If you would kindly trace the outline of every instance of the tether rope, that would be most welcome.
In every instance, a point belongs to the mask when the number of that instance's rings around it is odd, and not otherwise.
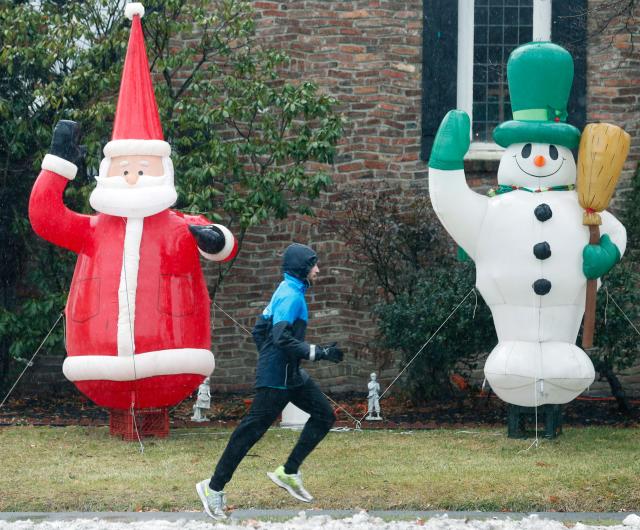
[[[38,347],[35,352],[27,363],[25,367],[18,377],[13,385],[5,396],[3,400],[0,404],[0,408],[2,407],[28,368],[32,366],[33,360],[36,356],[63,316],[63,313],[61,312],[57,319]]]
[[[638,329],[634,324],[629,318],[624,311],[610,294],[608,290],[606,290],[607,297],[607,301],[610,298],[613,303],[618,309],[620,311],[627,321],[638,335],[640,335],[640,331]]]

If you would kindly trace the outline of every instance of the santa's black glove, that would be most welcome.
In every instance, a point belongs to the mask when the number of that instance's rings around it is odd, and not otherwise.
[[[222,231],[217,227],[213,225],[208,225],[204,226],[200,225],[189,225],[189,229],[196,239],[198,247],[204,252],[210,254],[217,254],[225,247],[225,237]]]
[[[81,130],[80,125],[76,122],[68,120],[59,120],[55,127],[49,153],[70,162],[74,164],[79,168],[83,167],[86,150],[85,146],[80,146],[79,142]]]
[[[335,363],[338,363],[342,361],[344,356],[343,352],[337,346],[335,342],[327,345],[315,345],[315,360],[328,360]]]

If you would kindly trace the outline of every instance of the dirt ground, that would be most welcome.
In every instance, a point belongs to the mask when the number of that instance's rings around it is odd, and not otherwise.
[[[381,403],[383,422],[363,421],[361,428],[366,429],[413,429],[493,427],[506,427],[508,405],[493,395],[477,394],[468,394],[455,400],[435,401],[419,407],[394,397],[384,398]],[[0,426],[19,425],[51,425],[55,426],[78,425],[104,426],[109,424],[109,411],[95,405],[76,390],[65,394],[46,397],[11,397],[0,410]],[[640,427],[640,401],[631,401],[631,413],[627,415],[620,413],[614,400],[604,398],[579,398],[563,407],[563,426],[579,426],[602,425],[632,427]],[[198,423],[190,421],[195,395],[170,410],[171,428],[226,426],[234,426],[244,414],[251,402],[252,394],[214,394],[208,422]],[[338,396],[330,396],[335,403],[338,427],[355,427],[352,417],[360,420],[366,413],[366,399],[359,395],[347,394]]]

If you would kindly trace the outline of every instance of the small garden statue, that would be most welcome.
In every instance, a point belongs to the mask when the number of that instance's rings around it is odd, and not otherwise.
[[[209,421],[204,412],[209,409],[211,405],[210,383],[210,379],[208,376],[199,387],[196,402],[193,407],[194,414],[191,418],[192,421],[199,422]]]
[[[379,399],[380,385],[377,381],[377,376],[375,372],[370,374],[370,380],[368,384],[368,414],[366,417],[367,420],[381,420],[380,411]]]

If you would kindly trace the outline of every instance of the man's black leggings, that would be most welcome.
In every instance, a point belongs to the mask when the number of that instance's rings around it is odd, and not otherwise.
[[[294,448],[285,464],[285,473],[297,473],[299,466],[326,435],[335,421],[335,416],[329,403],[315,382],[309,379],[304,385],[290,389],[258,388],[249,411],[234,431],[217,465],[208,487],[216,491],[222,491],[231,478],[240,462],[255,443],[259,440],[278,417],[286,405],[291,402],[310,415]]]

